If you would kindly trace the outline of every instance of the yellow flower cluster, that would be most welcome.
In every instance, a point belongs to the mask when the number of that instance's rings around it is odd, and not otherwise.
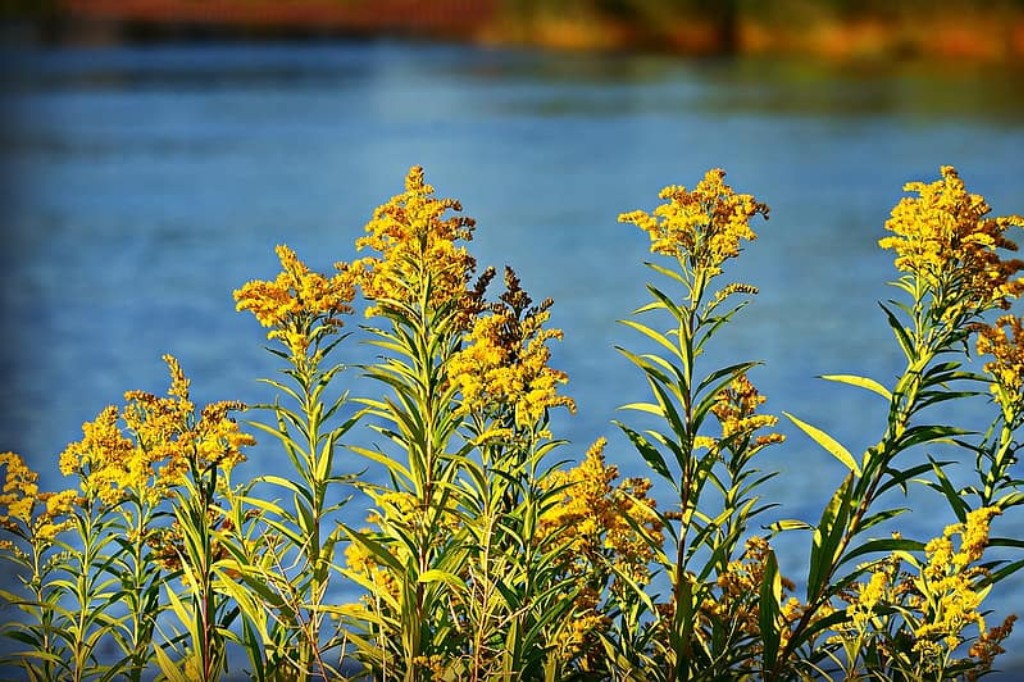
[[[310,270],[287,245],[280,245],[275,249],[283,269],[274,281],[252,280],[234,292],[237,311],[250,310],[262,326],[269,327],[268,338],[281,340],[296,358],[304,356],[319,334],[342,325],[340,316],[352,312],[351,304],[355,291],[354,279],[347,266],[338,264],[339,273],[329,278]]]
[[[374,587],[370,594],[360,598],[364,602],[370,602],[383,596],[393,601],[398,600],[400,593],[400,587],[392,572],[382,567],[372,552],[361,543],[353,540],[345,549],[345,561],[348,571],[358,576]],[[364,608],[355,608],[349,604],[349,608],[362,614],[367,614],[371,611]],[[364,528],[361,532],[368,533],[370,529]]]
[[[1010,634],[1015,618],[1010,616],[1001,626],[987,629],[981,606],[988,589],[982,585],[988,573],[979,563],[988,544],[990,520],[1001,512],[993,506],[969,512],[964,523],[947,526],[942,536],[933,539],[925,545],[925,561],[915,574],[900,571],[901,559],[896,553],[873,567],[868,583],[861,583],[843,597],[849,604],[846,611],[849,621],[836,627],[837,634],[829,642],[853,641],[866,635],[889,658],[915,661],[912,667],[919,673],[934,671],[945,665],[964,640],[964,630],[973,625],[978,628],[979,635],[968,651],[968,660],[960,661],[970,667],[968,678],[973,679],[990,668],[994,657],[1002,652],[1001,642]],[[905,624],[893,629],[891,618],[902,617]],[[953,541],[960,535],[959,548]]]
[[[19,455],[12,452],[0,454],[0,464],[5,466],[6,474],[0,498],[0,522],[6,522],[13,518],[27,523],[31,522],[33,508],[39,493],[37,482],[38,474],[30,469]]]
[[[849,621],[844,625],[838,626],[839,635],[830,641],[853,640],[862,637],[872,623],[872,619],[878,615],[880,608],[898,603],[913,589],[908,581],[900,579],[900,559],[895,556],[891,556],[873,565],[870,570],[870,577],[866,583],[858,583],[850,590],[845,592],[840,596],[849,604],[846,610]]]
[[[552,646],[561,660],[566,663],[576,660],[592,646],[596,637],[607,629],[611,622],[608,617],[590,609],[584,613],[575,615],[572,619],[562,623],[562,628],[552,637]]]
[[[764,577],[766,564],[771,548],[767,540],[759,536],[753,536],[747,539],[744,553],[741,559],[730,561],[725,570],[718,575],[716,582],[720,591],[718,595],[705,598],[700,605],[702,615],[720,622],[729,622],[742,631],[756,637],[760,632],[760,602],[759,597]],[[783,604],[781,614],[786,623],[792,621],[799,610],[799,602],[792,598]],[[794,584],[786,578],[782,578],[783,589],[789,591],[794,590]]]
[[[56,493],[40,492],[37,485],[38,475],[28,467],[20,456],[12,452],[0,453],[0,464],[5,471],[0,497],[0,526],[18,533],[18,520],[37,539],[45,543],[51,543],[57,534],[69,528],[74,523],[70,518],[74,513],[79,501],[76,490],[67,490]],[[3,547],[11,547],[10,543],[5,542]],[[36,516],[37,505],[41,511]]]
[[[545,510],[540,519],[540,536],[558,534],[568,543],[564,554],[568,569],[586,583],[595,571],[607,570],[609,564],[639,585],[645,585],[650,579],[649,565],[663,540],[662,526],[654,511],[655,501],[646,497],[651,485],[647,479],[627,478],[617,486],[612,485],[619,475],[617,466],[606,464],[603,452],[607,439],[601,438],[590,447],[583,462],[573,469],[553,471],[542,483],[549,489],[565,487],[561,502]],[[612,585],[613,590],[622,589],[617,580]]]
[[[976,583],[988,573],[983,567],[972,565],[980,560],[988,541],[990,520],[1001,512],[996,507],[988,507],[969,512],[965,523],[948,526],[941,537],[931,540],[925,547],[927,563],[913,582],[917,592],[910,605],[921,613],[920,625],[913,631],[917,641],[914,647],[923,657],[943,656],[943,644],[949,652],[960,645],[962,631],[974,623],[982,635],[988,630],[979,608],[986,592]],[[956,535],[961,536],[960,549],[954,549],[952,538]]]
[[[1011,315],[1006,315],[999,318],[994,325],[981,327],[977,340],[976,348],[979,355],[991,355],[993,360],[985,364],[984,368],[994,379],[997,385],[1003,392],[1001,398],[1011,405],[1021,407],[1024,402],[1024,329],[1021,318]]]
[[[443,509],[436,520],[432,515],[413,494],[398,491],[368,492],[376,507],[368,512],[367,521],[380,529],[386,529],[389,537],[422,534],[429,522],[436,521],[443,532],[453,535],[461,528],[461,519],[454,509]],[[396,601],[400,596],[400,587],[392,570],[382,565],[370,550],[357,540],[346,546],[345,555],[347,569],[373,586],[376,593],[362,598],[365,603],[382,595]],[[404,562],[406,557],[401,555],[400,544],[388,545],[388,551]],[[362,533],[370,533],[370,529],[362,529]]]
[[[692,192],[681,186],[669,186],[660,191],[659,198],[668,202],[656,207],[653,214],[640,210],[620,215],[618,221],[634,224],[650,235],[652,252],[681,258],[687,257],[692,268],[705,270],[711,276],[719,273],[725,260],[738,256],[741,240],[755,240],[756,236],[749,223],[756,214],[768,217],[768,207],[746,194],[737,194],[724,182],[725,172],[719,168],[708,171]]]
[[[852,615],[852,619],[855,627],[860,629],[866,626],[867,622],[873,614],[876,607],[885,599],[889,585],[889,573],[882,570],[872,572],[870,580],[860,588],[858,597],[848,610],[848,614]]]
[[[956,296],[964,305],[983,310],[993,305],[1008,307],[1008,299],[1024,293],[1024,279],[1011,279],[1024,268],[1024,260],[1002,260],[997,249],[1017,250],[1016,244],[1003,235],[1011,225],[1024,226],[1024,217],[1014,215],[1005,217],[985,218],[991,209],[981,195],[968,193],[956,170],[949,165],[940,168],[942,179],[930,184],[912,182],[905,185],[904,191],[917,193],[918,197],[904,197],[893,209],[885,228],[896,235],[880,239],[879,246],[896,251],[896,267],[919,278],[933,291]]]
[[[550,351],[546,344],[548,340],[562,338],[562,330],[542,328],[549,318],[550,298],[535,308],[512,269],[507,268],[505,277],[507,292],[501,296],[501,302],[489,306],[490,314],[478,316],[474,321],[464,348],[453,356],[448,367],[450,381],[457,385],[462,395],[461,412],[497,417],[509,409],[517,428],[527,428],[539,422],[549,408],[563,406],[575,412],[575,401],[557,393],[558,385],[568,382],[567,375],[548,366]]]
[[[89,498],[96,497],[106,504],[117,504],[130,490],[142,501],[155,503],[183,481],[192,466],[203,469],[215,463],[226,471],[245,459],[240,449],[256,443],[251,435],[241,432],[236,422],[227,416],[229,412],[245,408],[240,402],[218,402],[205,407],[197,421],[194,406],[189,397],[189,383],[176,359],[168,355],[163,358],[169,367],[172,381],[168,398],[163,398],[141,391],[130,391],[125,394],[126,405],[120,415],[117,407],[109,406],[93,421],[83,425],[83,439],[68,445],[60,456],[59,465],[64,476],[78,475],[83,495]],[[124,435],[118,420],[122,420],[135,441]]]
[[[744,373],[734,379],[727,388],[717,395],[712,411],[719,420],[722,430],[722,439],[731,443],[736,447],[751,437],[755,431],[776,425],[778,421],[776,416],[755,414],[759,406],[766,401],[766,397],[760,394]],[[753,443],[754,448],[759,449],[768,445],[782,442],[784,438],[783,434],[773,433],[758,436]]]
[[[454,304],[457,308],[471,303],[472,293],[466,289],[477,264],[464,247],[456,245],[460,241],[471,241],[475,222],[464,216],[444,217],[448,211],[462,211],[461,204],[456,200],[434,198],[434,187],[425,183],[423,168],[416,166],[409,171],[405,183],[406,191],[378,207],[365,229],[367,235],[355,241],[359,250],[366,248],[379,252],[380,257],[368,257],[354,261],[351,266],[365,297],[377,304],[366,311],[368,316],[397,310],[402,307],[416,307],[425,302],[433,310],[445,310]]]
[[[445,657],[437,654],[431,655],[422,655],[414,657],[411,662],[414,671],[423,671],[427,673],[431,682],[443,682],[446,678],[445,661]],[[415,679],[419,679],[418,675]]]

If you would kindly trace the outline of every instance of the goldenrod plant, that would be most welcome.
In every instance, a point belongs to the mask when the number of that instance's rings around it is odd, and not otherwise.
[[[750,463],[759,451],[783,440],[779,433],[757,434],[777,423],[777,417],[756,413],[763,400],[747,376],[756,363],[749,360],[704,370],[702,361],[708,343],[746,304],[735,297],[755,295],[756,287],[735,281],[715,288],[727,260],[738,257],[741,241],[757,238],[750,224],[756,216],[768,217],[768,207],[750,195],[737,193],[725,183],[723,170],[710,170],[692,191],[680,186],[667,186],[659,195],[664,202],[652,212],[636,211],[619,216],[620,221],[634,224],[650,236],[652,253],[664,257],[669,264],[647,263],[673,290],[648,284],[652,301],[635,312],[639,316],[662,315],[656,324],[629,318],[623,322],[654,344],[653,351],[640,354],[620,349],[644,374],[652,391],[652,401],[629,404],[624,408],[654,415],[666,428],[641,431],[619,424],[648,466],[669,485],[676,497],[659,514],[659,524],[667,534],[667,547],[658,535],[651,538],[655,564],[667,577],[671,592],[663,599],[644,598],[649,622],[634,617],[631,627],[649,629],[638,652],[631,643],[622,653],[638,673],[653,679],[720,679],[731,674],[759,672],[758,656],[772,656],[781,644],[782,605],[778,602],[783,584],[773,552],[763,538],[747,537],[750,519],[765,508],[755,490],[772,475],[759,473]],[[666,332],[652,325],[667,324]]]
[[[468,247],[476,225],[456,200],[438,198],[419,167],[412,168],[402,191],[377,209],[356,244],[361,257],[318,274],[284,244],[276,250],[282,269],[274,279],[253,279],[235,291],[236,306],[261,323],[284,378],[263,379],[274,399],[252,409],[228,400],[197,410],[178,360],[166,356],[172,382],[167,397],[131,390],[123,407],[108,406],[59,457],[59,470],[76,484],[58,493],[39,490],[39,476],[15,453],[0,454],[0,555],[11,575],[0,594],[12,615],[0,629],[8,640],[2,665],[6,677],[34,680],[430,680],[641,680],[802,679],[975,680],[995,669],[1016,618],[992,599],[1024,564],[1024,542],[997,532],[1024,502],[1018,463],[1024,414],[1024,322],[1012,307],[1024,290],[1024,261],[1008,257],[1021,216],[991,218],[989,206],[947,166],[932,183],[910,183],[887,223],[881,246],[896,252],[896,298],[881,307],[906,366],[892,382],[842,373],[824,379],[869,391],[889,407],[874,444],[858,455],[798,415],[785,414],[800,437],[785,441],[755,384],[756,359],[712,360],[717,337],[739,325],[758,288],[731,276],[767,205],[726,185],[724,171],[712,169],[692,188],[668,186],[654,209],[620,216],[650,236],[650,299],[622,322],[636,339],[618,351],[645,377],[651,397],[625,405],[618,445],[601,436],[586,450],[558,439],[551,410],[575,411],[566,374],[552,365],[552,300],[534,301],[510,266],[493,292],[498,269],[479,268]],[[782,447],[828,453],[843,472],[813,519],[780,518],[763,484],[774,476],[761,452]],[[925,537],[905,537],[903,496],[913,487],[949,514]],[[243,452],[255,444],[253,431],[288,464],[273,472],[248,472]],[[776,552],[807,540],[806,574],[783,576]],[[967,402],[992,416],[984,427],[950,421]],[[370,343],[375,360],[348,364],[350,343]],[[620,478],[620,469],[649,468],[653,478]],[[354,372],[369,379],[350,397]],[[232,416],[248,408],[246,426]]]
[[[344,265],[330,277],[311,271],[290,248],[282,244],[276,248],[282,269],[274,281],[252,280],[235,292],[238,311],[251,311],[261,325],[269,329],[267,338],[279,344],[266,350],[286,363],[285,380],[264,379],[278,394],[278,401],[261,407],[273,416],[272,423],[250,422],[256,428],[272,436],[283,449],[292,468],[293,476],[260,475],[232,498],[233,517],[224,540],[244,587],[264,598],[254,601],[235,588],[245,621],[244,642],[257,679],[322,679],[337,676],[337,665],[344,658],[343,643],[329,627],[327,604],[332,577],[338,573],[334,551],[343,537],[338,515],[348,496],[340,488],[352,478],[334,466],[342,438],[356,422],[356,416],[346,413],[347,391],[331,391],[345,364],[333,361],[332,351],[344,340],[342,315],[351,314],[355,287],[353,276]],[[265,486],[280,491],[291,503],[257,496]],[[263,608],[271,606],[270,618]]]
[[[24,593],[3,595],[26,616],[5,626],[6,633],[28,647],[11,655],[10,660],[30,680],[143,679],[158,669],[170,678],[215,680],[223,670],[223,637],[235,608],[210,590],[210,575],[216,560],[210,540],[210,520],[219,472],[226,472],[243,460],[242,449],[254,442],[228,415],[243,406],[233,402],[213,403],[197,414],[189,395],[189,383],[175,358],[166,356],[172,379],[167,398],[136,390],[125,393],[125,407],[110,406],[83,427],[83,439],[70,444],[58,459],[61,473],[78,479],[78,488],[55,493],[39,492],[36,477],[16,454],[7,453],[4,527],[15,539],[5,541],[5,558],[14,562]],[[167,650],[184,652],[174,663]],[[102,653],[113,647],[121,656]]]

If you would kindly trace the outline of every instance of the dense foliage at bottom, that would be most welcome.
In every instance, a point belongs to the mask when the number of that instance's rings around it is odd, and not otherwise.
[[[944,166],[936,183],[911,183],[889,219],[881,246],[896,253],[896,298],[881,307],[906,366],[892,384],[848,374],[823,378],[872,392],[889,407],[876,443],[858,455],[798,416],[785,417],[843,466],[846,476],[822,497],[820,517],[763,522],[762,484],[775,474],[757,469],[758,453],[784,443],[750,376],[753,360],[710,367],[705,348],[758,291],[724,274],[768,206],[725,185],[723,171],[712,170],[693,188],[667,186],[656,209],[619,216],[650,235],[650,300],[622,322],[637,333],[637,347],[618,349],[649,382],[650,400],[624,406],[636,419],[615,424],[657,481],[621,477],[600,439],[571,467],[548,423],[550,410],[576,408],[562,390],[568,376],[550,365],[550,300],[534,302],[510,267],[497,294],[494,268],[479,269],[466,247],[475,227],[457,201],[437,198],[418,167],[411,169],[403,192],[377,209],[357,245],[367,256],[314,273],[285,245],[278,248],[282,269],[275,279],[250,281],[234,293],[238,306],[265,327],[282,376],[265,380],[277,397],[265,406],[223,402],[197,409],[179,362],[168,356],[171,386],[166,397],[130,390],[123,405],[107,407],[59,457],[60,471],[75,484],[60,492],[40,491],[35,474],[16,453],[0,454],[0,557],[14,577],[1,596],[8,610],[6,671],[31,680],[157,679],[178,682],[248,679],[556,680],[867,679],[916,680],[975,679],[990,670],[1015,619],[986,605],[1021,564],[1022,542],[993,532],[1024,500],[1015,467],[1024,417],[1024,330],[1010,306],[1024,291],[1023,262],[1002,255],[1016,247],[1005,233],[1024,224],[1020,216],[993,218],[983,197],[969,193],[954,169]],[[921,539],[900,535],[901,499],[911,485],[933,490],[956,522]],[[277,444],[292,472],[236,480],[255,434]],[[810,542],[806,576],[783,577],[771,542],[780,533],[801,534]],[[378,352],[374,363],[351,368],[342,361],[352,338],[342,321],[364,303],[367,322],[356,332]],[[936,421],[934,405],[967,400],[987,407],[992,421],[981,427]],[[375,381],[379,394],[351,398],[343,385],[352,370]],[[366,505],[365,523],[349,524],[351,504]],[[354,603],[335,603],[338,587],[363,596]],[[244,409],[257,415],[244,429],[233,416]]]

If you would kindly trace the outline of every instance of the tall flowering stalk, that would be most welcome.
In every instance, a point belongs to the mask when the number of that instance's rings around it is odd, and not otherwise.
[[[167,675],[181,674],[204,680],[217,679],[222,672],[226,646],[221,634],[227,599],[212,587],[215,558],[211,545],[210,517],[219,477],[244,460],[241,449],[255,443],[228,414],[244,407],[236,402],[212,403],[198,413],[190,398],[189,381],[175,358],[165,355],[172,381],[166,398],[141,391],[128,391],[124,409],[108,408],[84,428],[84,439],[69,445],[59,458],[63,473],[79,477],[83,504],[78,519],[81,524],[90,521],[93,509],[108,509],[114,520],[94,529],[82,528],[83,552],[87,556],[96,536],[101,550],[112,540],[117,549],[104,562],[97,553],[97,563],[108,567],[98,571],[88,571],[86,557],[75,567],[75,575],[101,578],[109,573],[120,588],[110,593],[113,600],[128,607],[122,627],[125,636],[116,638],[124,652],[127,677],[138,680],[149,673],[154,659]],[[164,634],[166,648],[155,642],[161,612],[172,612],[182,627],[169,626],[174,634]],[[167,585],[178,577],[184,580],[188,597],[183,599]],[[82,609],[83,613],[103,613],[96,607]]]
[[[0,504],[0,528],[10,537],[0,540],[0,553],[10,564],[21,592],[0,591],[0,595],[8,603],[16,607],[23,619],[3,623],[3,635],[20,642],[26,648],[12,653],[7,661],[22,672],[25,679],[43,681],[57,678],[59,671],[67,671],[68,662],[60,630],[65,613],[58,606],[63,591],[55,578],[61,560],[59,538],[74,527],[73,516],[79,501],[77,491],[69,490],[54,494],[40,491],[37,484],[38,474],[30,469],[19,455],[9,452],[0,455],[4,475]]]
[[[658,524],[667,531],[667,549],[652,541],[657,563],[667,575],[672,590],[668,603],[645,602],[654,617],[648,652],[626,651],[624,657],[640,669],[657,670],[656,679],[716,678],[741,670],[751,670],[756,652],[748,633],[758,631],[763,658],[772,659],[780,645],[782,580],[772,551],[766,545],[755,559],[761,564],[746,596],[751,608],[716,610],[708,607],[725,596],[721,591],[729,582],[750,517],[760,512],[756,487],[768,478],[749,466],[754,456],[764,448],[783,439],[778,434],[754,435],[777,422],[773,416],[755,414],[763,399],[746,378],[755,362],[742,362],[699,374],[698,367],[707,343],[745,304],[730,305],[734,295],[757,293],[751,285],[732,283],[715,290],[711,289],[727,261],[739,255],[741,241],[756,238],[749,222],[759,214],[767,218],[768,208],[749,195],[736,193],[725,183],[723,170],[710,170],[692,191],[678,185],[665,188],[660,195],[664,202],[651,213],[636,211],[620,216],[620,221],[634,224],[650,236],[652,253],[666,257],[671,265],[647,264],[681,291],[676,295],[649,284],[652,301],[637,311],[637,315],[663,314],[671,325],[666,332],[634,319],[623,322],[655,344],[657,352],[639,354],[620,349],[646,375],[654,401],[630,404],[624,407],[662,419],[668,429],[640,431],[619,424],[645,461],[678,494],[672,509],[658,515]],[[708,431],[708,418],[714,416],[721,425],[719,436]],[[752,623],[739,622],[750,616]]]
[[[335,457],[340,441],[358,419],[342,414],[347,402],[347,391],[333,397],[327,392],[345,365],[329,363],[331,353],[344,338],[342,316],[351,313],[355,289],[353,274],[343,266],[331,277],[313,271],[286,245],[276,247],[282,270],[273,281],[252,280],[235,292],[238,311],[250,311],[281,347],[267,350],[287,363],[286,382],[264,379],[286,401],[260,406],[274,414],[274,424],[254,422],[254,426],[272,435],[283,447],[296,477],[258,476],[241,495],[232,498],[235,534],[228,547],[247,586],[272,596],[267,602],[275,614],[274,633],[256,604],[246,610],[247,648],[250,660],[262,678],[283,669],[298,679],[335,674],[323,653],[343,644],[325,632],[325,604],[335,564],[335,549],[343,534],[335,517],[346,499],[335,490],[352,477],[335,472]],[[262,483],[278,489],[292,497],[292,508],[252,496],[252,487]],[[256,515],[265,533],[244,528]]]
[[[365,447],[356,451],[387,468],[392,486],[363,486],[380,510],[372,516],[381,532],[374,534],[349,529],[353,544],[347,574],[370,591],[371,608],[350,611],[356,629],[357,655],[377,675],[408,680],[419,679],[446,651],[445,634],[456,626],[447,599],[449,585],[458,584],[466,550],[451,526],[456,518],[455,481],[470,445],[457,446],[455,438],[463,420],[453,405],[457,387],[449,378],[449,362],[459,347],[462,334],[478,308],[481,293],[469,285],[477,265],[462,243],[471,239],[474,222],[469,218],[448,213],[462,210],[457,200],[435,198],[433,187],[425,182],[422,168],[414,167],[406,176],[405,191],[376,209],[356,247],[377,252],[350,264],[370,307],[366,314],[382,323],[368,328],[383,358],[367,368],[367,374],[388,390],[386,398],[365,400],[367,415],[379,421],[372,427],[392,443],[396,456]],[[392,587],[384,590],[373,577],[379,569]]]
[[[548,298],[536,306],[511,268],[505,268],[505,289],[496,302],[484,304],[465,335],[461,349],[450,359],[448,376],[459,392],[457,413],[466,417],[466,435],[476,454],[463,460],[458,492],[465,535],[470,548],[463,573],[465,591],[457,596],[467,639],[467,678],[474,680],[513,677],[563,676],[561,655],[552,652],[552,644],[582,609],[570,596],[572,590],[553,555],[564,550],[564,535],[550,525],[545,526],[543,516],[560,496],[559,490],[548,487],[545,459],[562,442],[552,439],[548,422],[549,410],[562,407],[575,412],[575,402],[558,391],[569,380],[565,373],[550,367],[549,341],[562,339],[562,331],[546,327],[553,302]],[[494,271],[488,270],[480,282],[486,285]]]
[[[511,269],[505,271],[505,290],[494,303],[484,299],[495,271],[489,269],[472,285],[476,263],[460,243],[471,237],[472,220],[445,215],[461,208],[456,201],[436,199],[417,167],[407,176],[406,191],[378,209],[358,245],[381,253],[352,264],[362,270],[361,287],[371,303],[369,315],[387,320],[385,328],[370,328],[387,355],[367,372],[391,388],[394,395],[382,401],[367,401],[369,413],[385,422],[381,430],[401,454],[397,459],[363,448],[364,455],[387,466],[392,486],[364,486],[377,506],[368,519],[378,528],[376,533],[353,531],[348,555],[349,574],[369,591],[362,606],[347,610],[356,620],[358,654],[374,674],[407,679],[446,676],[472,680],[559,677],[564,662],[552,643],[571,629],[574,585],[554,556],[565,547],[561,529],[543,525],[541,516],[559,500],[562,489],[545,486],[543,460],[557,445],[548,428],[548,411],[559,406],[574,410],[574,402],[558,392],[567,375],[550,367],[549,341],[562,338],[559,330],[546,328],[551,300],[535,305]]]
[[[846,466],[849,472],[831,499],[814,529],[807,583],[807,606],[769,672],[772,679],[783,676],[788,660],[801,647],[809,647],[826,622],[814,618],[834,609],[834,599],[866,569],[862,565],[841,576],[840,569],[853,559],[884,551],[920,552],[921,544],[900,538],[862,538],[866,531],[906,510],[897,508],[877,509],[884,495],[931,471],[937,478],[932,485],[945,493],[958,517],[965,522],[968,508],[951,486],[940,462],[896,462],[897,458],[916,447],[942,442],[962,444],[980,453],[979,464],[991,452],[993,481],[1003,479],[1008,462],[1004,446],[996,445],[994,454],[984,446],[970,446],[961,437],[967,433],[957,427],[924,422],[926,409],[941,402],[972,397],[974,392],[955,389],[955,383],[977,379],[956,360],[988,311],[1007,308],[1024,290],[1024,279],[1014,277],[1024,268],[1024,261],[1003,258],[1000,251],[1017,249],[1004,233],[1010,227],[1024,225],[1020,216],[989,218],[990,208],[981,196],[969,193],[953,167],[941,167],[941,180],[930,184],[911,182],[904,189],[917,195],[903,198],[893,210],[885,228],[894,234],[879,241],[881,246],[896,251],[896,268],[905,274],[894,285],[909,297],[909,304],[895,301],[882,306],[907,365],[891,390],[871,379],[847,375],[824,377],[873,391],[890,404],[886,428],[878,443],[867,449],[859,461],[837,441],[814,427],[790,416],[794,423]],[[982,335],[982,351],[996,348],[994,332]],[[992,501],[991,490],[981,496],[984,506]],[[1005,442],[1009,434],[1004,430],[997,440]]]

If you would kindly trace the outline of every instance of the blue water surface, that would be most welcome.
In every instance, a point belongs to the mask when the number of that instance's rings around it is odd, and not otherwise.
[[[4,124],[0,132],[3,219],[0,450],[21,452],[41,472],[46,487],[63,487],[55,457],[105,405],[119,403],[125,389],[167,390],[163,353],[174,354],[189,374],[197,404],[220,399],[267,400],[270,394],[255,380],[280,370],[252,316],[235,313],[231,292],[249,279],[275,276],[274,244],[287,243],[316,270],[355,256],[354,245],[374,207],[400,191],[407,168],[420,163],[440,195],[458,197],[478,225],[472,251],[482,265],[513,264],[534,298],[554,297],[552,324],[566,330],[552,363],[568,372],[579,413],[554,415],[555,432],[570,441],[562,456],[576,459],[596,437],[610,436],[609,458],[627,475],[645,475],[644,465],[610,423],[622,404],[646,398],[646,382],[613,347],[643,344],[617,321],[644,302],[648,241],[638,230],[615,220],[621,212],[656,206],[658,189],[668,184],[694,185],[711,167],[724,167],[731,185],[771,205],[771,217],[729,272],[762,292],[725,333],[709,361],[764,360],[751,376],[776,414],[784,409],[832,433],[856,453],[876,441],[884,426],[884,404],[872,395],[815,378],[824,373],[860,373],[890,384],[903,365],[876,301],[894,297],[892,257],[876,248],[887,216],[908,180],[935,180],[941,164],[955,164],[971,189],[987,196],[996,214],[1024,213],[1024,82],[1021,71],[955,65],[837,65],[744,59],[694,61],[663,56],[567,54],[380,42],[306,44],[203,44],[92,48],[8,48],[0,78]],[[764,494],[781,505],[764,516],[815,520],[843,467],[785,422],[789,442],[763,455],[762,468],[781,471]],[[936,536],[952,518],[941,496],[920,490],[904,503],[914,509],[899,525],[910,538]],[[784,572],[797,578],[805,571],[807,536],[780,539]],[[252,452],[248,473],[287,472],[283,454],[266,444]],[[995,614],[1024,610],[1024,585],[1016,579]],[[997,521],[997,533],[1024,537],[1024,518],[1019,512]],[[354,339],[340,350],[348,363],[366,361],[373,353]],[[984,404],[952,415],[983,429]],[[338,466],[354,472],[365,463],[344,452]]]

